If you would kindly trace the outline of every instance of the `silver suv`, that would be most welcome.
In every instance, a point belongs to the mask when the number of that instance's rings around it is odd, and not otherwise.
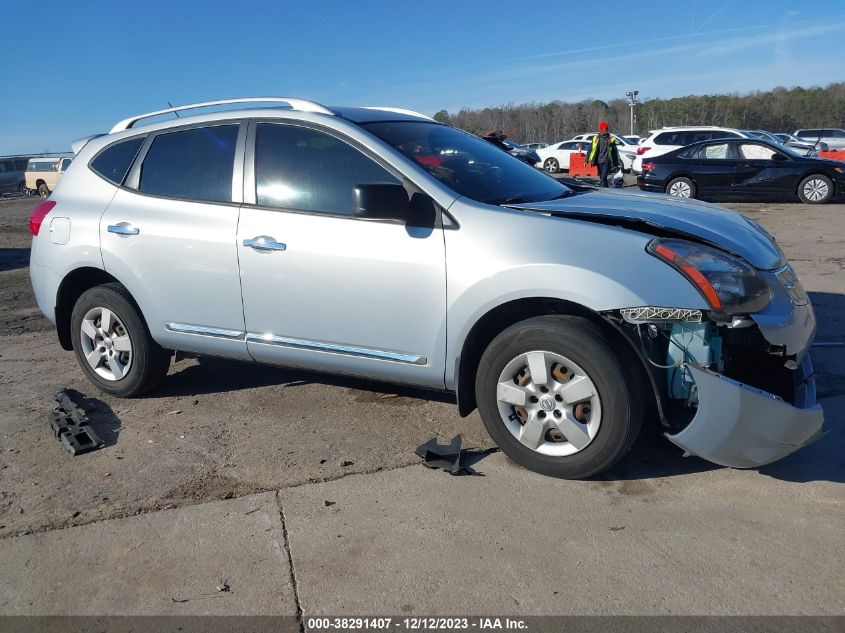
[[[128,118],[103,135],[75,142],[76,158],[56,190],[32,214],[31,280],[41,311],[55,323],[62,348],[73,351],[89,381],[106,393],[130,398],[151,389],[166,375],[173,350],[348,374],[454,392],[461,416],[478,409],[490,435],[509,456],[532,471],[579,479],[609,468],[629,450],[644,420],[661,425],[667,437],[685,451],[723,465],[752,468],[790,454],[822,433],[823,414],[816,400],[809,350],[816,323],[807,295],[773,239],[762,228],[738,214],[708,204],[645,193],[601,190],[564,184],[478,138],[414,112],[399,109],[330,107],[299,99],[253,98],[199,104]],[[209,105],[230,109],[137,126],[138,121]]]

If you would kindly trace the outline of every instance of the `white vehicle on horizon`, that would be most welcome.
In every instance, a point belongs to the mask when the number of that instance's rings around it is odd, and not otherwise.
[[[723,138],[750,138],[751,136],[737,129],[714,126],[679,126],[675,127],[665,127],[651,131],[648,137],[640,143],[636,150],[636,155],[632,165],[632,172],[639,175],[642,171],[642,163],[645,158],[652,158],[694,143]]]
[[[555,173],[563,169],[569,170],[569,156],[576,151],[588,154],[595,133],[576,135],[572,139],[551,145],[543,150],[537,150],[538,154],[542,160],[534,166],[541,167],[550,173]],[[636,156],[636,145],[624,137],[614,134],[610,135],[616,139],[620,160],[625,171],[630,171]],[[558,167],[554,169],[554,162],[558,162]]]
[[[582,141],[570,140],[553,144],[541,149],[535,150],[541,160],[534,165],[543,169],[550,174],[557,173],[562,170],[569,170],[570,166],[570,158],[572,154],[577,153],[588,154],[590,147],[590,141]]]

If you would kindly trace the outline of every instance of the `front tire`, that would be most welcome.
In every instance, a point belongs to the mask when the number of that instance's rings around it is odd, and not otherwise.
[[[170,352],[160,347],[152,338],[143,317],[126,289],[117,282],[89,289],[81,295],[74,306],[71,317],[71,332],[74,351],[80,366],[90,381],[103,392],[120,397],[135,397],[155,387],[167,373],[171,356]]]
[[[582,479],[608,469],[628,452],[636,439],[642,423],[643,405],[631,368],[626,366],[600,330],[587,319],[569,316],[542,316],[517,323],[504,331],[492,341],[481,357],[476,382],[476,397],[482,420],[492,438],[509,457],[525,468],[546,475],[569,479]]]
[[[827,177],[820,174],[807,176],[799,185],[798,190],[799,199],[806,204],[823,204],[829,202],[833,196],[834,190],[832,181]]]
[[[684,177],[680,177],[673,179],[666,185],[666,194],[676,197],[688,199],[695,199],[697,192],[696,187],[694,182],[688,178]]]
[[[560,171],[559,163],[558,163],[557,159],[553,158],[548,158],[544,163],[544,170],[549,173],[556,173]]]

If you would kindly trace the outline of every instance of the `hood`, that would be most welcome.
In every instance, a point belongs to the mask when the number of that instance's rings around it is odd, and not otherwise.
[[[757,269],[770,270],[781,267],[785,262],[781,250],[767,233],[738,213],[699,201],[673,198],[664,194],[608,190],[581,192],[564,199],[509,205],[523,210],[543,212],[590,221],[618,224],[647,233],[671,234],[710,244],[740,256]]]

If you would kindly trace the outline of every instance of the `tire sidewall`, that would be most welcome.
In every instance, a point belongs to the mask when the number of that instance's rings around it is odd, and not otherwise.
[[[81,295],[74,306],[71,317],[71,334],[74,352],[78,362],[88,379],[104,392],[121,397],[126,397],[137,394],[144,380],[146,367],[149,362],[149,335],[136,307],[112,289],[100,286],[90,289]],[[88,364],[81,346],[81,325],[83,318],[88,311],[96,307],[107,308],[113,312],[124,326],[132,346],[132,361],[129,370],[123,378],[117,381],[108,381],[97,374]]]
[[[558,172],[560,168],[560,164],[556,159],[552,158],[548,158],[544,163],[544,170],[550,173],[554,173]]]
[[[686,177],[676,177],[669,181],[669,182],[666,186],[666,194],[679,199],[696,199],[697,189],[695,183],[690,179]],[[690,194],[689,198],[683,198],[680,196],[675,196],[670,193],[671,187],[677,182],[686,182],[690,188]]]
[[[834,186],[830,178],[821,174],[814,174],[809,176],[808,176],[801,181],[798,188],[798,196],[801,202],[807,204],[824,204],[828,202],[833,198],[834,192],[833,188]],[[826,197],[817,201],[813,201],[806,198],[803,190],[807,182],[816,179],[820,179],[825,181],[828,186],[828,193]]]
[[[588,320],[575,318],[569,321],[564,318],[544,317],[527,321],[507,329],[490,344],[482,357],[476,384],[476,397],[482,420],[494,441],[507,455],[526,468],[543,474],[567,478],[581,478],[590,476],[609,467],[625,454],[633,442],[631,434],[636,435],[639,429],[641,412],[638,394],[633,393],[631,377],[612,349],[611,345]],[[527,448],[514,437],[501,419],[496,396],[496,387],[500,373],[511,360],[527,351],[543,351],[554,352],[570,359],[581,367],[595,384],[601,403],[602,418],[598,433],[588,446],[573,455],[562,457],[548,456]]]

